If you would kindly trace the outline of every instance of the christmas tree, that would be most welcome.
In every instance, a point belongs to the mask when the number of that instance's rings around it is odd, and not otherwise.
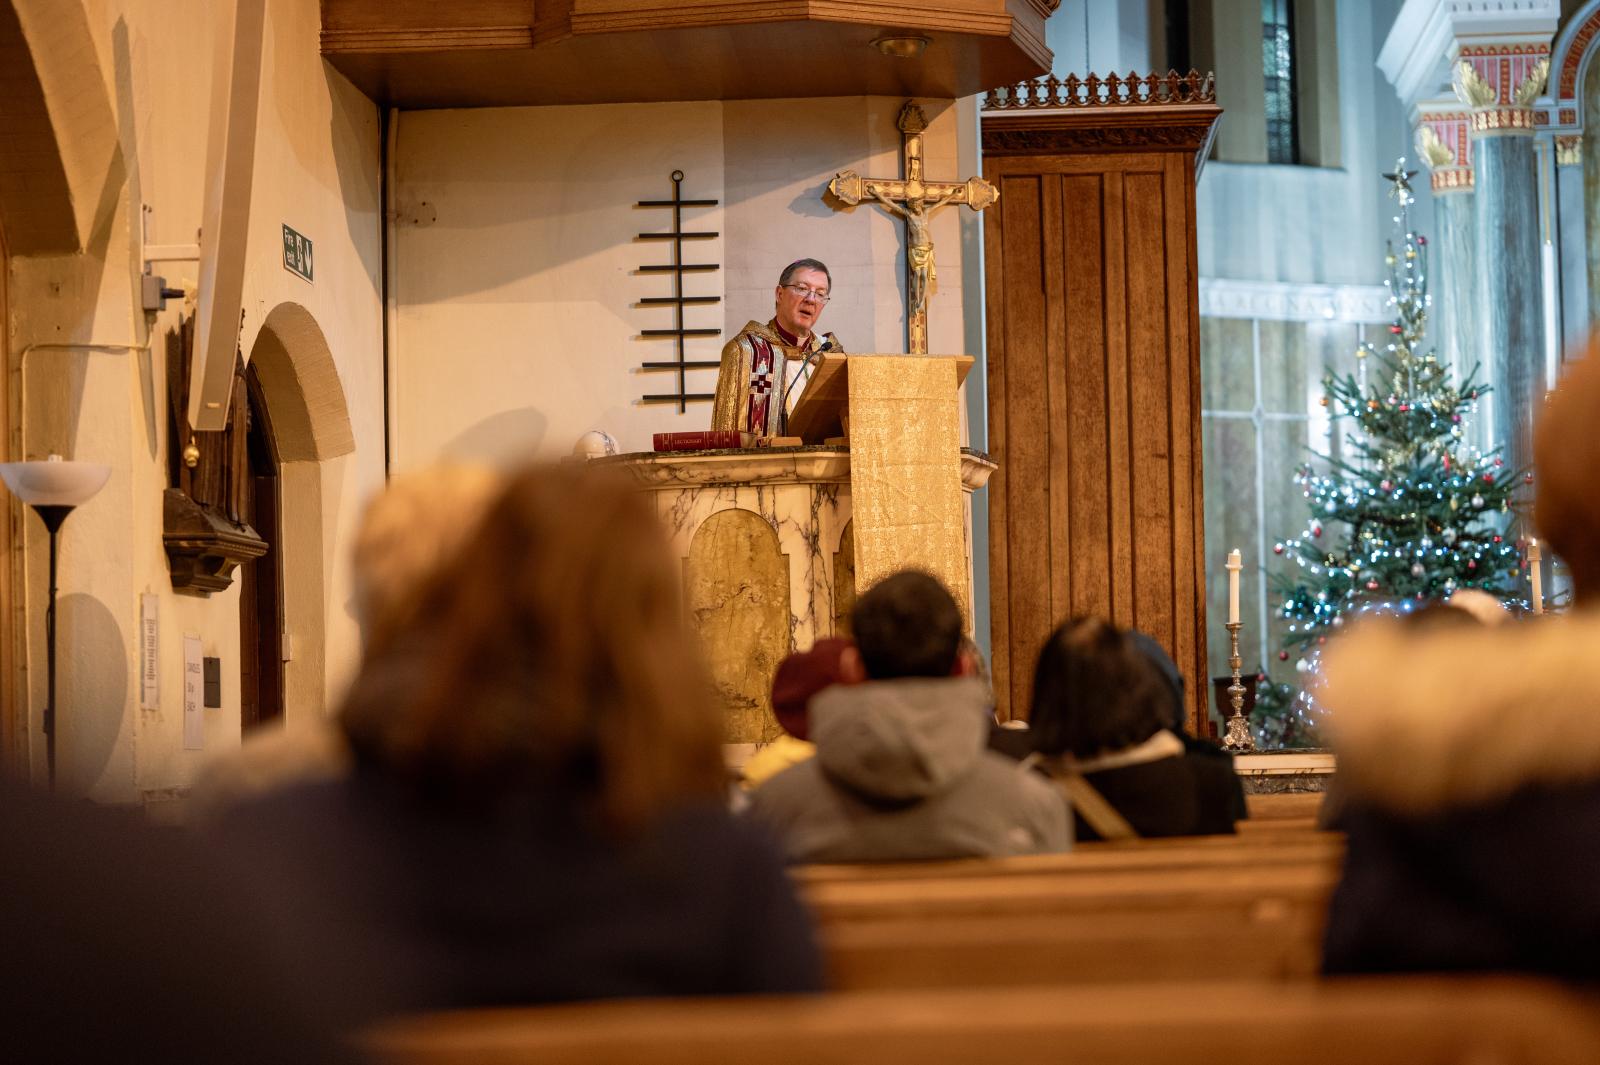
[[[1356,354],[1356,372],[1325,377],[1322,404],[1337,416],[1333,426],[1353,425],[1343,440],[1350,458],[1321,457],[1298,468],[1296,477],[1310,508],[1304,532],[1275,544],[1273,551],[1298,563],[1293,578],[1279,580],[1288,630],[1276,659],[1293,665],[1296,675],[1286,683],[1262,674],[1254,720],[1262,746],[1316,746],[1320,711],[1308,686],[1317,671],[1321,645],[1354,613],[1409,611],[1425,601],[1447,597],[1459,588],[1477,588],[1508,600],[1518,586],[1521,546],[1509,534],[1514,489],[1532,476],[1507,468],[1499,454],[1481,452],[1463,442],[1463,420],[1487,391],[1470,376],[1458,386],[1432,350],[1421,349],[1428,311],[1426,239],[1409,228],[1409,210],[1413,197],[1403,159],[1386,178],[1399,207],[1395,220],[1403,237],[1403,248],[1387,247],[1388,287],[1394,315],[1383,347],[1364,342]]]

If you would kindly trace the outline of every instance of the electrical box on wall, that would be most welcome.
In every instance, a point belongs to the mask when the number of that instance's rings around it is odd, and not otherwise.
[[[203,662],[203,707],[208,708],[220,708],[222,704],[221,696],[220,657],[204,657]]]

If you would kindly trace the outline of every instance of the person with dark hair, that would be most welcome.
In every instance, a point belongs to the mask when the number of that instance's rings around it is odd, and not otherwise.
[[[1248,813],[1242,782],[1235,773],[1233,755],[1211,740],[1190,735],[1187,728],[1186,686],[1182,673],[1161,642],[1139,630],[1129,630],[1128,635],[1133,644],[1156,669],[1164,682],[1170,695],[1171,719],[1170,728],[1183,744],[1187,756],[1213,759],[1225,765],[1230,772],[1233,814],[1236,821],[1247,819]]]
[[[217,845],[241,853],[275,918],[276,929],[355,1022],[400,1011],[622,997],[819,990],[822,972],[810,925],[768,837],[726,812],[721,719],[685,617],[677,563],[646,496],[611,473],[570,465],[530,468],[511,478],[457,553],[423,588],[406,624],[377,631],[339,718],[355,764],[348,778],[283,792],[235,810],[216,828]]]
[[[818,335],[814,330],[831,296],[831,275],[827,267],[816,259],[802,258],[786,266],[775,289],[775,315],[766,325],[752,320],[724,346],[713,407],[711,430],[739,430],[763,437],[784,435],[788,414],[804,388],[820,352],[844,352],[832,333]]]
[[[971,664],[958,651],[962,633],[961,612],[948,591],[929,574],[907,570],[884,579],[861,596],[850,615],[857,646],[845,652],[841,672],[858,684],[827,687],[810,701],[809,732],[817,757],[779,773],[753,792],[749,815],[778,831],[792,862],[848,862],[996,856],[1068,850],[1071,842],[1067,803],[1045,780],[1013,761],[986,749],[990,710],[982,685],[966,674]]]
[[[1030,721],[1036,747],[1049,774],[1062,781],[1074,798],[1079,839],[1106,838],[1111,835],[1165,836],[1234,832],[1234,795],[1237,785],[1230,764],[1187,755],[1180,737],[1172,731],[1172,689],[1129,633],[1100,618],[1079,617],[1062,624],[1047,640],[1036,666]]]

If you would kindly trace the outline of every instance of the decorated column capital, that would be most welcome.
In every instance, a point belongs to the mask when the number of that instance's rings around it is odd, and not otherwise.
[[[1415,141],[1417,153],[1431,172],[1431,188],[1435,195],[1472,191],[1475,183],[1472,154],[1472,112],[1462,109],[1455,100],[1435,100],[1420,105]]]
[[[1555,146],[1555,159],[1558,166],[1565,167],[1576,167],[1582,164],[1582,134],[1570,134],[1568,135],[1559,135],[1554,138]]]
[[[1550,67],[1550,42],[1546,39],[1466,44],[1459,45],[1452,62],[1452,86],[1459,101],[1471,109],[1471,133],[1477,137],[1501,135],[1530,135],[1549,117],[1534,107],[1535,101],[1543,94]]]

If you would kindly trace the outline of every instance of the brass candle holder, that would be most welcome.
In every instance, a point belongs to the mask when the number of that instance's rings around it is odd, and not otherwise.
[[[1253,753],[1256,747],[1243,711],[1245,689],[1241,680],[1241,659],[1239,649],[1239,633],[1242,627],[1241,622],[1230,622],[1225,625],[1230,637],[1229,665],[1232,673],[1232,682],[1227,690],[1233,711],[1226,723],[1226,731],[1223,745],[1226,750],[1236,753]]]

